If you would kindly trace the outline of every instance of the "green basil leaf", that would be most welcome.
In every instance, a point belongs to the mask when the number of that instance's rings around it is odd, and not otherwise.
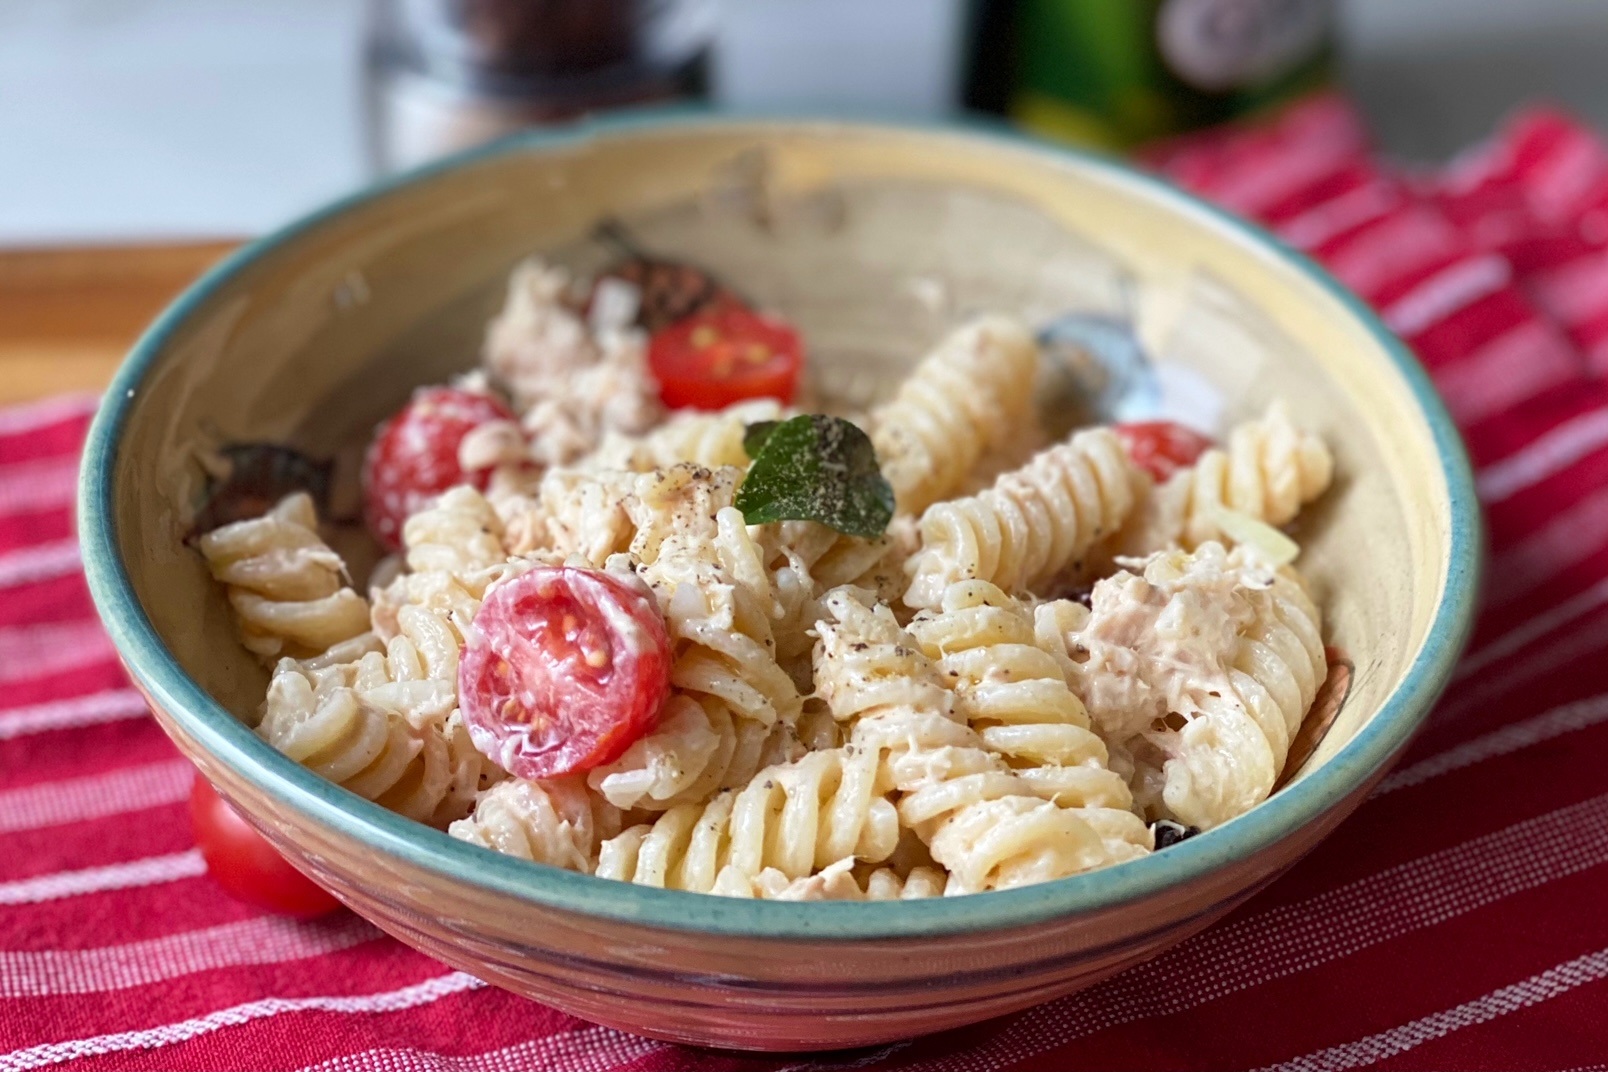
[[[803,415],[781,422],[761,422],[773,426],[757,432],[753,425],[745,436],[745,447],[754,459],[734,503],[750,525],[786,520],[806,520],[818,522],[847,535],[872,538],[882,535],[895,512],[892,488],[880,471],[870,439],[859,427],[844,419],[822,415]]]
[[[754,422],[746,426],[743,442],[743,446],[745,451],[751,459],[757,458],[765,443],[781,422],[774,420]]]

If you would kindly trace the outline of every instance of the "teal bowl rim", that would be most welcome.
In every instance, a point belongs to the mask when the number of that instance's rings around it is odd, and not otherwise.
[[[80,536],[90,591],[110,635],[136,681],[209,753],[278,800],[370,848],[449,878],[555,909],[652,927],[755,938],[857,940],[944,935],[1024,926],[1071,915],[1106,910],[1165,892],[1260,852],[1316,819],[1375,774],[1406,744],[1447,682],[1472,626],[1482,549],[1481,521],[1469,462],[1456,429],[1422,366],[1366,305],[1313,262],[1254,225],[1099,152],[1047,145],[990,123],[914,124],[710,114],[671,109],[590,120],[569,128],[520,134],[377,183],[244,246],[206,273],[161,314],[136,343],[107,390],[87,436],[78,496]],[[1161,208],[1194,219],[1228,240],[1307,277],[1361,323],[1403,377],[1433,437],[1450,500],[1449,558],[1444,590],[1421,651],[1381,709],[1329,762],[1232,822],[1144,858],[1054,882],[974,896],[885,903],[744,901],[606,880],[500,855],[394,814],[320,778],[260,740],[189,677],[163,643],[138,601],[119,552],[111,495],[119,440],[142,380],[161,359],[170,339],[220,288],[261,258],[348,210],[476,162],[624,135],[780,123],[794,126],[937,135],[1032,155],[1053,164],[1083,167],[1131,188]]]

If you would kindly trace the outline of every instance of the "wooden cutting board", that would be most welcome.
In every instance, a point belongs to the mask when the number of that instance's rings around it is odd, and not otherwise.
[[[101,390],[137,336],[173,297],[238,243],[231,240],[179,244],[72,247],[0,251],[0,406],[66,392]]]

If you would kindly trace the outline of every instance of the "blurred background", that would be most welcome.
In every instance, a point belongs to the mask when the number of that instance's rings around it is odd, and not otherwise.
[[[1482,136],[1515,104],[1548,97],[1608,124],[1608,0],[567,0],[3,0],[0,4],[0,245],[229,237],[259,233],[385,171],[517,126],[625,104],[688,98],[726,108],[941,117],[966,107],[1001,113],[1047,136],[1124,145],[1231,116],[1333,78],[1353,92],[1387,151],[1411,159],[1436,159]]]

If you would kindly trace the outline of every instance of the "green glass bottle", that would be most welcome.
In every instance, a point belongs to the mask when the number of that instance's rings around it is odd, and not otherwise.
[[[1242,116],[1327,84],[1334,74],[1334,0],[1018,0],[1014,13],[1014,73],[1008,108],[1012,118],[1037,134],[1118,148]]]

